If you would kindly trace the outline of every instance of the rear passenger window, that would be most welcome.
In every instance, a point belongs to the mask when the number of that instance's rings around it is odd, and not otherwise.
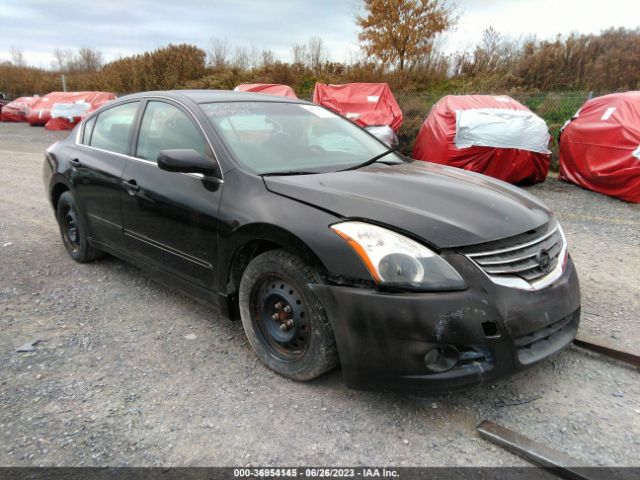
[[[131,129],[136,115],[136,112],[140,102],[132,102],[126,104],[110,108],[100,113],[97,117],[89,142],[90,146],[121,154],[129,154],[129,141]]]
[[[91,134],[93,130],[96,119],[95,115],[94,117],[85,122],[84,126],[82,139],[81,143],[88,146],[91,138]]]
[[[160,151],[168,149],[193,149],[206,156],[206,145],[203,137],[199,130],[187,115],[177,107],[164,102],[150,101],[146,106],[139,132],[136,155],[139,158],[156,162]]]

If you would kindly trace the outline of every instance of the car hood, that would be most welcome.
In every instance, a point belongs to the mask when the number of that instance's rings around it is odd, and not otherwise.
[[[371,221],[406,231],[439,248],[462,247],[501,239],[523,233],[547,223],[552,217],[551,212],[537,199],[523,190],[486,176],[436,164],[416,161],[408,164],[396,165],[376,164],[357,170],[307,175],[263,177],[269,191],[331,212],[339,217]]]

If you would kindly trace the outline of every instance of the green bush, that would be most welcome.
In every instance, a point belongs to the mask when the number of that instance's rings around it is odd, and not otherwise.
[[[429,113],[433,105],[439,99],[429,95],[423,96],[419,96],[408,94],[398,94],[396,98],[403,113],[403,122],[398,134],[401,153],[411,156],[417,135],[425,119]]]

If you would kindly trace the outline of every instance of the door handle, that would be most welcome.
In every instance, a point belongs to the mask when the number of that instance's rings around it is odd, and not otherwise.
[[[123,181],[123,183],[129,194],[133,196],[134,195],[140,190],[140,187],[138,186],[136,181],[132,179],[132,180],[127,181]]]
[[[71,167],[77,168],[81,167],[82,164],[81,163],[78,159],[74,159],[70,160]]]

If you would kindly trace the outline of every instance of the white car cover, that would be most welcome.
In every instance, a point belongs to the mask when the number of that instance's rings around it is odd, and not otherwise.
[[[87,102],[80,100],[74,103],[55,103],[52,108],[51,113],[51,118],[65,118],[69,120],[69,121],[73,121],[74,117],[81,117],[91,108],[91,104]]]
[[[530,111],[492,108],[456,110],[456,132],[454,141],[457,148],[467,148],[473,146],[481,146],[501,148],[511,148],[549,154],[548,145],[550,138],[545,121]]]
[[[369,126],[365,127],[365,131],[366,130],[380,140],[386,144],[390,147],[394,147],[399,144],[399,140],[396,134],[390,126],[384,125],[379,126]]]

